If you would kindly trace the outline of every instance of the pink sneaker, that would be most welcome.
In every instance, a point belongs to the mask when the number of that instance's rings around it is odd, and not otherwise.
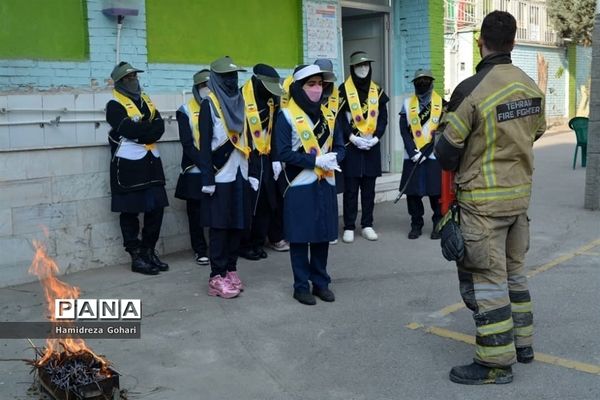
[[[232,285],[229,279],[217,275],[209,279],[208,290],[208,296],[217,296],[228,299],[233,298],[239,295],[240,291]]]
[[[232,287],[240,291],[240,292],[244,290],[244,286],[236,271],[228,271],[226,275],[225,279],[229,280],[230,283]]]

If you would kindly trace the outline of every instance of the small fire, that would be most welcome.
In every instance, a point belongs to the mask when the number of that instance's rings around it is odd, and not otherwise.
[[[54,312],[55,310],[55,299],[75,299],[79,297],[80,291],[78,287],[71,286],[66,283],[59,280],[56,276],[59,272],[59,268],[55,261],[47,255],[45,247],[41,242],[34,240],[33,244],[36,251],[31,265],[29,269],[29,273],[37,276],[43,287],[51,321],[56,321]],[[86,345],[84,340],[79,338],[54,339],[48,338],[46,341],[46,348],[42,357],[34,363],[39,367],[44,366],[51,358],[61,358],[89,354],[101,365],[101,371],[109,375],[108,365],[108,361],[102,357],[97,355]]]

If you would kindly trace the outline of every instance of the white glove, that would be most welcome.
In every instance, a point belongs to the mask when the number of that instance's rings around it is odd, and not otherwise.
[[[257,191],[259,186],[259,180],[253,177],[250,177],[248,178],[251,186],[254,191]]]
[[[337,153],[333,152],[317,156],[315,161],[315,165],[320,168],[324,170],[332,170],[339,169],[337,162]]]
[[[276,162],[272,162],[273,176],[275,181],[276,180],[277,180],[282,170],[282,167],[281,162],[275,161]]]
[[[203,186],[201,190],[203,193],[208,194],[211,196],[215,193],[216,187],[215,185],[210,185],[208,186]]]
[[[369,150],[370,148],[369,141],[359,136],[353,135],[354,134],[350,135],[350,141],[358,148],[362,150]]]
[[[416,152],[411,158],[412,161],[416,163],[418,161],[422,154],[419,150],[416,150]]]
[[[370,148],[371,147],[372,147],[379,143],[379,138],[375,136],[372,137],[372,138],[368,140]]]

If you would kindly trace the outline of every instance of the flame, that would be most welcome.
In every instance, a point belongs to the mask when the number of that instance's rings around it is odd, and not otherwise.
[[[31,265],[29,269],[29,273],[37,276],[41,283],[43,288],[51,321],[56,321],[55,316],[55,299],[76,299],[80,296],[80,291],[78,287],[71,286],[66,283],[59,280],[56,276],[59,272],[59,268],[55,261],[47,255],[46,249],[42,242],[34,240],[33,245],[36,251]],[[94,357],[101,365],[102,371],[107,371],[108,361],[97,355],[86,345],[84,340],[79,338],[54,339],[48,338],[46,341],[46,347],[44,355],[36,362],[36,366],[43,366],[50,359],[54,356],[58,357],[62,353],[66,353],[66,356],[87,353]]]

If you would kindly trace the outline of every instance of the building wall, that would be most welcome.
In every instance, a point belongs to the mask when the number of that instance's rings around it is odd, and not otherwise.
[[[513,64],[519,67],[537,82],[538,78],[537,63],[537,54],[541,53],[548,63],[548,81],[546,97],[546,117],[552,120],[566,119],[568,115],[568,62],[565,48],[547,47],[529,45],[521,44],[517,44],[512,53]]]
[[[0,260],[0,287],[33,280],[26,272],[33,256],[32,239],[44,239],[48,246],[49,254],[57,260],[63,272],[68,272],[128,262],[129,256],[123,249],[117,214],[110,211],[108,126],[104,120],[104,106],[112,96],[109,75],[116,61],[116,19],[102,15],[102,0],[88,0],[86,4],[89,41],[89,60],[83,61],[0,60],[0,252],[4,255]],[[145,0],[129,0],[139,8],[139,15],[125,17],[121,36],[121,58],[146,71],[139,76],[143,88],[152,98],[166,121],[166,132],[158,145],[165,170],[170,207],[166,208],[160,239],[156,248],[163,254],[189,249],[189,240],[184,202],[173,197],[179,171],[181,152],[174,112],[188,97],[193,73],[208,65],[192,64],[148,63]],[[307,26],[305,7],[309,1],[337,7],[336,24],[341,27],[341,10],[337,1],[319,0],[303,0],[303,33]],[[312,63],[308,55],[307,38],[304,32],[301,62]],[[338,76],[343,77],[338,45],[338,57],[333,59]],[[292,69],[275,66],[283,77],[291,74]],[[251,77],[251,64],[249,72],[240,74],[240,83]],[[386,198],[379,193],[378,200]]]
[[[576,105],[578,106],[582,96],[581,89],[582,86],[587,86],[589,97],[591,69],[592,61],[592,48],[590,47],[577,46],[576,51],[576,80],[575,78],[576,86]]]

